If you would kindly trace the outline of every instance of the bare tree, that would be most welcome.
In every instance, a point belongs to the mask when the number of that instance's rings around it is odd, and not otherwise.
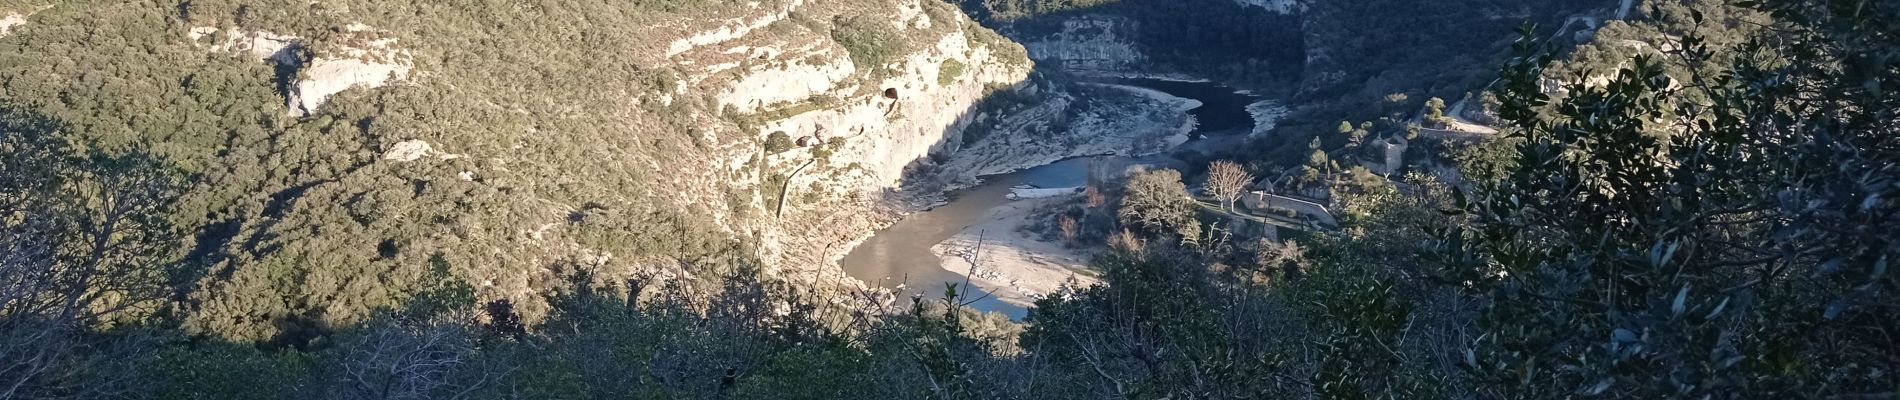
[[[1091,184],[1085,188],[1084,193],[1087,207],[1090,212],[1094,212],[1106,206],[1107,202],[1106,196],[1096,184]]]
[[[1130,230],[1124,228],[1119,233],[1113,234],[1108,238],[1108,243],[1111,248],[1131,254],[1140,254],[1144,251],[1145,245],[1141,239]]]
[[[1065,216],[1060,218],[1058,226],[1061,232],[1063,239],[1067,242],[1072,243],[1077,240],[1079,232],[1079,226],[1077,220],[1070,216]]]
[[[327,397],[343,399],[458,399],[467,398],[480,389],[509,372],[509,367],[473,362],[477,351],[467,324],[454,317],[416,318],[396,316],[380,318],[367,323],[363,332],[349,347],[338,368],[335,386]]]
[[[1233,212],[1233,203],[1237,200],[1254,177],[1238,164],[1230,161],[1223,160],[1210,163],[1206,186],[1206,190],[1212,195],[1221,200],[1225,210]]]
[[[48,122],[12,120],[0,128],[0,398],[33,397],[107,397],[126,388],[136,376],[124,375],[105,381],[80,382],[77,376],[139,349],[135,336],[89,343],[77,337],[106,320],[149,315],[165,298],[167,266],[177,248],[176,238],[162,214],[176,198],[183,181],[159,159],[140,153],[75,155],[54,136]]]

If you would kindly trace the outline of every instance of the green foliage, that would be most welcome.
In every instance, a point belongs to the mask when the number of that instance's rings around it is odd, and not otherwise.
[[[1691,73],[1713,76],[1723,69],[1725,61],[1741,54],[1738,47],[1755,36],[1762,26],[1772,25],[1774,21],[1767,13],[1717,0],[1649,0],[1634,8],[1639,18],[1628,21],[1606,21],[1589,43],[1580,44],[1544,70],[1547,77],[1572,82],[1608,78],[1611,72],[1630,66],[1630,62],[1639,56],[1657,56],[1685,35],[1697,37],[1711,52],[1704,60],[1693,62],[1673,62],[1662,65],[1665,74],[1678,79],[1688,79]],[[1701,15],[1700,19],[1692,18],[1692,13]]]
[[[904,36],[894,31],[888,20],[869,16],[839,16],[833,19],[831,37],[846,50],[853,62],[860,70],[878,74],[886,70],[905,53],[909,46]]]
[[[1118,214],[1124,224],[1139,227],[1152,233],[1169,234],[1184,240],[1194,240],[1200,236],[1201,227],[1196,218],[1199,206],[1185,188],[1179,172],[1171,169],[1161,169],[1141,172],[1130,177],[1126,183]]]
[[[1556,97],[1541,86],[1552,65],[1536,56],[1512,62],[1494,103],[1513,137],[1464,149],[1471,189],[1453,193],[1423,174],[1390,182],[1357,168],[1335,176],[1341,230],[1287,234],[1295,243],[1173,245],[1206,236],[1177,171],[1139,173],[1127,183],[1118,215],[1153,244],[1109,252],[1093,262],[1108,284],[1049,294],[1020,327],[961,307],[967,296],[916,302],[907,314],[853,305],[860,297],[764,276],[748,259],[758,252],[707,222],[697,205],[664,202],[673,189],[629,167],[698,154],[678,135],[629,135],[705,112],[624,109],[666,72],[598,67],[639,64],[609,51],[543,45],[563,34],[491,30],[579,14],[630,23],[652,20],[616,14],[618,3],[439,6],[346,1],[325,11],[241,12],[231,3],[57,5],[0,42],[0,92],[0,284],[0,365],[24,365],[39,373],[0,372],[0,397],[146,398],[1718,398],[1890,397],[1896,384],[1892,260],[1900,254],[1898,109],[1897,9],[1886,4],[1780,0],[1756,4],[1777,25],[1726,50],[1700,28],[1681,30],[1680,64],[1637,58],[1602,84],[1573,83]],[[336,26],[332,11],[369,19],[416,47],[422,68],[454,85],[415,84],[343,94],[308,120],[283,117],[267,66],[202,52],[177,33],[196,17],[308,33]],[[1313,170],[1338,171],[1328,151],[1379,125],[1344,123],[1332,135],[1289,138]],[[415,138],[466,158],[392,162],[379,156],[393,144]],[[690,12],[694,2],[643,2],[631,6]],[[1649,19],[1700,27],[1711,18],[1649,15]],[[630,274],[651,265],[684,265],[685,274]],[[434,47],[452,39],[496,44],[491,48]],[[738,190],[727,207],[744,209],[754,195]],[[601,38],[631,37],[605,22]],[[1331,1],[1316,14],[1357,7]],[[479,171],[478,181],[452,178],[459,171]]]
[[[206,342],[195,344],[178,344],[163,348],[149,360],[149,371],[156,375],[152,381],[157,384],[151,390],[152,398],[181,400],[211,398],[290,399],[320,383],[308,381],[318,361],[299,351],[263,352],[248,346],[229,343]]]
[[[869,372],[868,354],[841,341],[831,340],[820,344],[796,347],[773,355],[756,371],[736,389],[734,397],[744,399],[833,399],[846,397],[853,384],[864,380]]]
[[[1365,122],[1358,126],[1355,126],[1348,121],[1341,121],[1336,130],[1340,138],[1344,139],[1346,149],[1351,150],[1360,148],[1370,134],[1373,127],[1371,122]]]
[[[956,83],[967,71],[967,65],[954,59],[950,59],[943,62],[940,66],[938,78],[938,83],[942,86],[948,87]]]
[[[977,25],[970,25],[963,30],[966,39],[980,47],[989,49],[996,58],[1000,60],[1006,65],[1026,68],[1032,66],[1033,62],[1028,56],[1026,48],[991,29]]]
[[[774,154],[781,153],[796,148],[796,145],[790,136],[785,131],[775,131],[768,135],[763,145],[764,149],[767,154]]]
[[[179,265],[167,284],[183,302],[176,315],[193,331],[251,341],[311,338],[427,291],[432,284],[429,257],[443,253],[457,279],[482,283],[474,297],[488,299],[552,289],[561,283],[529,276],[528,271],[563,270],[582,259],[612,253],[611,264],[657,259],[695,260],[733,247],[727,235],[665,203],[666,183],[628,165],[667,163],[699,153],[693,138],[672,134],[707,108],[700,97],[682,97],[667,107],[628,109],[629,99],[649,99],[680,76],[675,70],[643,68],[642,55],[609,46],[548,46],[573,39],[564,31],[516,27],[583,24],[599,40],[638,44],[668,12],[699,12],[725,3],[696,1],[570,2],[533,7],[496,3],[452,7],[414,2],[355,1],[264,6],[227,1],[195,1],[188,4],[65,2],[33,13],[32,20],[1,39],[0,93],[13,107],[60,122],[59,136],[77,150],[110,158],[144,153],[193,179],[158,217],[189,236],[171,244],[164,266]],[[199,26],[300,36],[317,55],[361,38],[335,33],[350,22],[368,25],[414,57],[421,81],[374,90],[353,90],[334,96],[308,119],[289,118],[280,91],[285,72],[247,56],[214,52],[183,33]],[[421,139],[443,155],[405,163],[381,159],[395,143]],[[546,307],[524,307],[524,313],[537,317]],[[599,231],[633,228],[634,235]],[[465,170],[479,179],[456,179]]]
[[[982,16],[1001,21],[1007,21],[1091,9],[1116,2],[1111,0],[994,0],[968,4],[976,8]]]
[[[133,325],[173,311],[174,286],[195,278],[200,271],[178,264],[185,251],[178,244],[183,233],[167,219],[166,211],[175,206],[190,178],[164,159],[136,149],[114,154],[69,142],[63,135],[71,128],[63,122],[0,101],[0,366],[0,398],[111,397],[131,388],[121,382],[90,382],[86,379],[109,379],[133,366],[114,359],[135,352],[148,333],[127,327],[124,334],[93,333],[89,329]]]
[[[1048,367],[1037,372],[1041,380],[1026,397],[1057,399],[1131,398],[1164,398],[1189,394],[1211,398],[1271,398],[1297,396],[1297,385],[1284,379],[1289,345],[1303,340],[1289,333],[1290,322],[1254,293],[1248,278],[1253,272],[1226,271],[1191,252],[1152,247],[1143,254],[1113,253],[1097,259],[1096,265],[1104,271],[1106,284],[1085,289],[1073,295],[1040,300],[1030,318],[1031,325],[1020,340],[1022,348],[1035,350],[1033,357]]]
[[[1436,128],[1447,128],[1449,119],[1445,113],[1446,103],[1440,98],[1436,97],[1432,97],[1425,103],[1425,113],[1423,118],[1429,126]]]
[[[1489,182],[1503,179],[1509,171],[1513,169],[1517,161],[1515,151],[1517,139],[1503,137],[1501,138],[1491,138],[1473,143],[1451,142],[1443,143],[1446,147],[1439,154],[1457,164],[1462,175],[1476,182]]]
[[[1693,32],[1682,37],[1684,63],[1722,62],[1720,75],[1687,74],[1689,91],[1675,89],[1661,61],[1640,56],[1603,85],[1571,84],[1562,99],[1553,99],[1537,85],[1546,62],[1520,59],[1505,70],[1501,116],[1515,126],[1515,163],[1500,180],[1481,186],[1461,207],[1474,223],[1447,231],[1436,255],[1444,278],[1463,285],[1479,302],[1479,328],[1488,334],[1469,349],[1466,362],[1482,390],[1511,397],[1553,397],[1577,394],[1618,398],[1763,396],[1768,397],[1860,396],[1891,391],[1895,378],[1866,369],[1900,354],[1900,348],[1868,333],[1893,329],[1892,291],[1885,265],[1900,252],[1890,218],[1900,212],[1891,200],[1895,163],[1891,92],[1900,80],[1894,61],[1868,55],[1900,46],[1888,33],[1900,9],[1881,8],[1838,14],[1816,1],[1773,1],[1762,6],[1783,20],[1782,32],[1744,45],[1745,52],[1781,53],[1791,61],[1762,63],[1753,55],[1711,60],[1710,42]],[[1881,60],[1871,70],[1830,64],[1832,60]]]
[[[1252,144],[1256,157],[1279,166],[1296,167],[1309,155],[1298,146],[1316,136],[1324,137],[1339,120],[1375,122],[1374,136],[1402,135],[1409,119],[1430,97],[1448,98],[1486,87],[1495,77],[1496,68],[1510,53],[1509,46],[1517,28],[1527,23],[1536,24],[1541,35],[1553,34],[1568,18],[1606,4],[1560,0],[1460,0],[1452,3],[1397,0],[1368,0],[1360,1],[1325,1],[1308,3],[1302,18],[1304,54],[1312,56],[1303,66],[1296,101],[1303,105],[1276,123],[1275,131]],[[1327,150],[1342,148],[1345,143],[1328,138]]]

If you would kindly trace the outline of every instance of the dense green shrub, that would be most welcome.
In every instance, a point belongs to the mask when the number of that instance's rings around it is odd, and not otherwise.
[[[787,151],[796,147],[796,145],[790,136],[785,131],[775,131],[768,135],[766,140],[763,145],[764,149],[767,154],[775,154]]]
[[[1675,90],[1660,60],[1638,56],[1604,85],[1570,84],[1563,99],[1551,99],[1538,84],[1548,60],[1522,59],[1506,68],[1500,116],[1515,127],[1515,163],[1500,180],[1480,186],[1462,206],[1475,223],[1448,231],[1438,255],[1445,278],[1461,283],[1479,302],[1480,328],[1493,334],[1473,344],[1466,361],[1487,390],[1527,397],[1553,397],[1576,393],[1628,398],[1749,395],[1769,397],[1860,396],[1892,390],[1894,378],[1864,369],[1900,353],[1894,343],[1867,334],[1894,329],[1893,287],[1884,267],[1900,250],[1892,217],[1900,211],[1892,184],[1896,159],[1892,91],[1900,86],[1894,59],[1875,69],[1837,68],[1831,60],[1861,60],[1900,45],[1889,33],[1900,8],[1838,14],[1808,1],[1780,1],[1764,6],[1784,20],[1783,33],[1754,41],[1749,50],[1784,54],[1791,62],[1744,57],[1709,59],[1713,43],[1694,33],[1683,36],[1684,55],[1670,62],[1720,62],[1719,76],[1688,72],[1689,91]]]
[[[1124,225],[1138,227],[1158,235],[1174,235],[1185,240],[1196,240],[1200,233],[1200,225],[1195,219],[1200,206],[1193,200],[1182,182],[1180,173],[1170,168],[1138,173],[1128,179],[1118,213]]]
[[[948,87],[954,84],[967,73],[968,65],[954,59],[943,61],[939,68],[938,83],[942,86]]]
[[[886,19],[863,16],[848,17],[840,15],[833,20],[831,37],[844,48],[861,71],[884,71],[904,53],[908,46],[904,36],[898,34]]]

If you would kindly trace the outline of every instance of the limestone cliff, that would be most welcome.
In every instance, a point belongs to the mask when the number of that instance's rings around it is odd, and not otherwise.
[[[1033,58],[1041,62],[1057,64],[1065,69],[1077,71],[1116,72],[1130,71],[1146,62],[1148,56],[1127,36],[1135,25],[1126,18],[1097,15],[1084,15],[1061,21],[1061,29],[1054,34],[1025,38],[1024,43]]]
[[[1293,13],[1298,12],[1304,9],[1304,5],[1297,0],[1234,0],[1240,4],[1259,7],[1275,12],[1282,13]]]
[[[659,284],[716,288],[722,276],[757,266],[767,274],[810,282],[837,275],[829,260],[921,198],[935,194],[933,166],[962,153],[969,125],[1024,109],[988,100],[1007,93],[1028,106],[1048,101],[1048,91],[1025,95],[1032,66],[1021,46],[975,24],[952,6],[934,0],[582,1],[464,3],[369,0],[275,3],[204,0],[177,7],[145,3],[63,3],[31,13],[0,13],[0,44],[16,50],[0,66],[0,93],[22,112],[56,118],[71,128],[54,132],[88,149],[156,155],[193,177],[164,217],[188,236],[175,257],[187,266],[186,326],[240,340],[267,340],[348,325],[380,309],[400,306],[444,285],[466,284],[474,301],[502,304],[529,321],[547,315],[547,299],[582,278],[620,294]],[[101,43],[77,32],[139,39]],[[816,292],[834,285],[791,285]]]
[[[904,44],[901,53],[880,64],[866,66],[836,34],[801,24],[778,26],[760,22],[782,15],[846,23],[854,13],[835,11],[832,4],[806,3],[791,10],[767,9],[673,43],[668,62],[685,73],[673,94],[716,93],[713,101],[739,121],[737,133],[768,144],[775,135],[793,140],[790,149],[750,146],[731,147],[718,156],[728,175],[746,177],[728,190],[750,187],[758,194],[752,219],[738,214],[720,217],[731,228],[760,238],[765,258],[786,276],[855,286],[835,270],[835,263],[856,243],[910,209],[926,203],[943,190],[973,183],[977,176],[1013,171],[1077,155],[1128,152],[1176,133],[1185,123],[1185,114],[1173,103],[1115,90],[1082,102],[1076,86],[1033,79],[1024,48],[979,25],[940,1],[912,0],[894,2],[895,9],[861,10],[862,15],[881,15],[874,29],[887,29]]]

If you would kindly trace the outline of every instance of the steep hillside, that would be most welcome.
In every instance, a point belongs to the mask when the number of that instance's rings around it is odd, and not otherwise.
[[[1289,86],[1301,77],[1306,46],[1299,5],[1290,1],[1180,0],[1176,1],[963,0],[959,1],[963,9],[1028,47],[1033,58],[1052,66],[1084,73],[1183,73],[1261,89]]]
[[[950,6],[934,1],[645,1],[629,2],[484,3],[451,5],[424,2],[338,1],[290,5],[228,1],[33,4],[9,7],[0,88],[10,130],[28,130],[66,144],[60,151],[92,160],[156,159],[150,167],[183,177],[172,193],[152,199],[164,212],[148,227],[179,238],[154,258],[174,267],[163,280],[172,300],[140,308],[176,312],[196,331],[244,339],[306,339],[443,285],[469,285],[476,301],[505,305],[532,319],[547,313],[542,299],[583,274],[602,284],[708,281],[755,264],[771,276],[827,284],[799,286],[809,292],[847,284],[824,272],[851,244],[939,183],[904,193],[903,186],[974,173],[930,166],[979,139],[962,135],[975,122],[994,140],[1084,134],[1036,123],[996,127],[1013,112],[1073,114],[1064,88],[1026,83],[1031,66],[1021,47],[973,23]],[[1033,165],[1037,159],[971,154],[1005,170]],[[1007,91],[1010,101],[985,101]]]
[[[1309,159],[1309,144],[1318,137],[1323,150],[1343,158],[1350,138],[1332,134],[1340,122],[1373,123],[1369,133],[1380,136],[1406,135],[1406,122],[1433,98],[1455,103],[1469,93],[1480,93],[1496,76],[1493,66],[1502,61],[1521,26],[1535,23],[1538,35],[1573,34],[1599,25],[1620,3],[1608,0],[1548,0],[1526,1],[1464,0],[1444,2],[1390,1],[1332,1],[1192,0],[1182,1],[962,0],[963,9],[1023,44],[1043,66],[1085,74],[1176,74],[1202,78],[1285,98],[1296,109],[1249,150],[1232,156],[1260,160],[1276,169],[1296,167]]]
[[[101,1],[0,1],[0,399],[585,399],[1047,399],[1894,398],[1900,312],[1889,267],[1900,246],[1900,2],[1856,0],[1604,0],[1153,0],[971,0],[981,18],[1033,43],[1021,48],[934,0]],[[1147,153],[1175,147],[1195,125],[1183,112],[1200,102],[1240,109],[1241,100],[1107,83],[1068,75],[1187,74],[1259,85],[1233,70],[1258,63],[1300,66],[1266,93],[1304,108],[1251,149],[1212,139],[1181,147],[1231,152],[1236,158],[1176,169],[1087,161],[1086,189],[1015,189],[1016,198],[1065,194],[996,206],[1006,189],[1044,171],[1011,175],[936,208],[943,192],[991,174],[1080,154]],[[941,255],[967,263],[973,279],[949,282],[894,308],[886,291],[857,290],[828,261],[900,212],[935,207],[888,233],[925,223],[924,252],[885,257],[894,263]],[[1018,322],[971,308],[1027,282],[1000,271],[993,243],[1038,242],[1046,256],[1101,245],[1072,282],[1017,291],[1043,294]],[[1295,42],[1235,39],[1232,19],[1299,21]],[[1526,20],[1554,22],[1507,53],[1508,28]],[[1451,183],[1435,177],[1442,161],[1459,161],[1468,173]],[[1323,197],[1284,220],[1271,214],[1308,197]],[[1384,169],[1358,160],[1377,147]],[[1413,158],[1446,149],[1451,160]],[[1306,154],[1292,167],[1274,156]]]

